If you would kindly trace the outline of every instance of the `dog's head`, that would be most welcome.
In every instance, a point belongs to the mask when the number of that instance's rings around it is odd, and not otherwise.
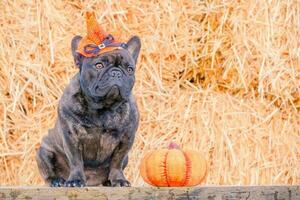
[[[119,101],[123,99],[126,99],[130,96],[135,80],[136,62],[140,51],[141,45],[139,37],[135,36],[129,39],[125,48],[118,49],[108,52],[99,55],[94,57],[85,57],[80,54],[76,52],[77,47],[79,42],[82,38],[79,36],[75,36],[72,41],[71,48],[72,48],[72,52],[76,66],[78,66],[80,70],[80,83],[82,91],[91,99],[96,102],[103,101],[108,101],[112,103],[115,101]]]

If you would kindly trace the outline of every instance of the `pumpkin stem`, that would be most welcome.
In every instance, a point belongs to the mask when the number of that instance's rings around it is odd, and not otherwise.
[[[174,142],[170,142],[170,145],[169,143],[168,149],[180,149],[179,145],[178,145]]]

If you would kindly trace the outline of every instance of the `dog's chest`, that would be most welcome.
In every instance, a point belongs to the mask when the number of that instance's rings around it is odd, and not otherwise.
[[[118,145],[120,141],[120,137],[119,137],[112,132],[108,130],[105,132],[100,132],[103,130],[97,130],[97,128],[94,128],[94,130],[88,130],[93,132],[91,133],[90,133],[83,138],[81,139],[82,153],[84,164],[88,166],[95,166],[99,165],[109,159]]]
[[[114,112],[108,112],[100,113],[100,115],[86,115],[86,119],[82,125],[83,131],[80,131],[81,133],[80,141],[82,150],[83,161],[86,166],[98,166],[104,162],[110,160],[114,151],[117,147],[120,142],[125,130],[129,123],[129,106],[125,103],[120,109]]]

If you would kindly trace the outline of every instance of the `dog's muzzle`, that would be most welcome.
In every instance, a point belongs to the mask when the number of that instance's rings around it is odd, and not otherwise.
[[[120,70],[114,69],[110,71],[109,74],[113,79],[121,79],[122,77],[122,72]]]

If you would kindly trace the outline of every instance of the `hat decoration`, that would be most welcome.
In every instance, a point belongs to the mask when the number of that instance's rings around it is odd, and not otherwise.
[[[77,52],[86,57],[92,57],[97,56],[104,53],[112,51],[116,49],[124,49],[128,46],[126,45],[128,44],[124,43],[117,42],[111,34],[108,34],[101,28],[96,19],[95,13],[93,12],[86,12],[86,13],[87,35],[81,39],[79,43],[77,48]]]

